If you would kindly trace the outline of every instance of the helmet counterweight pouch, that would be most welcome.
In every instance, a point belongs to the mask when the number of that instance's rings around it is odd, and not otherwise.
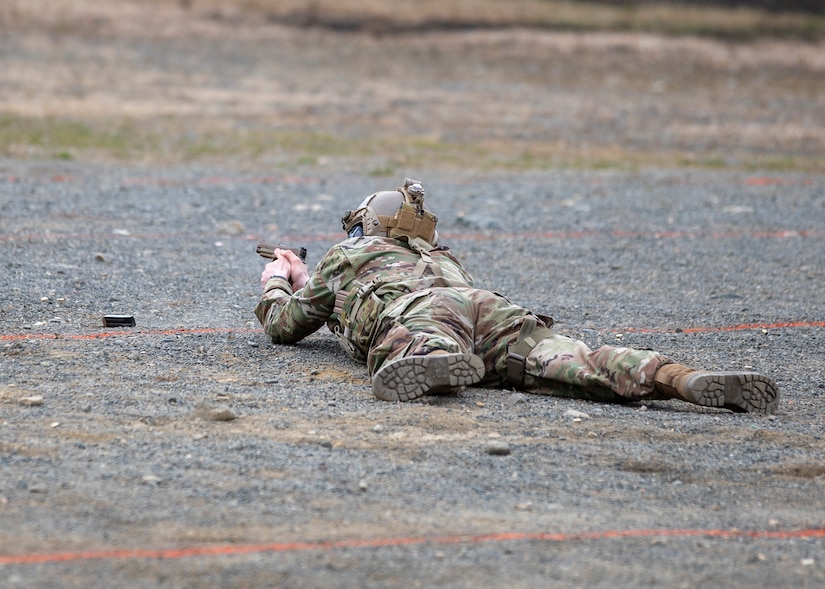
[[[425,191],[420,182],[407,178],[403,186],[393,191],[380,191],[369,196],[354,210],[346,211],[342,218],[342,227],[350,237],[382,235],[397,239],[404,238],[411,242],[420,239],[435,247],[438,237],[436,229],[437,217],[432,213],[424,209],[424,199]]]
[[[417,238],[421,238],[430,243],[434,242],[435,229],[437,221],[437,216],[427,210],[421,210],[416,206],[405,202],[401,206],[396,215],[387,221],[388,231],[388,236],[392,238],[399,238],[405,236],[412,239]]]

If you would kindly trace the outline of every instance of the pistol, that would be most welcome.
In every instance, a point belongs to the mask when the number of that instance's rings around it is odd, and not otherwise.
[[[256,247],[256,253],[269,260],[273,260],[277,257],[274,252],[275,249],[289,250],[296,254],[300,258],[302,262],[306,263],[307,250],[303,247],[290,247],[278,244],[278,245],[263,241],[259,241]]]

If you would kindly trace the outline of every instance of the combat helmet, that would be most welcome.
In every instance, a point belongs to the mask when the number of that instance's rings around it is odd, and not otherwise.
[[[405,237],[412,240],[420,238],[433,246],[437,245],[436,216],[424,208],[424,189],[421,182],[406,178],[404,186],[392,191],[379,191],[365,198],[356,209],[346,211],[342,217],[343,228],[349,237],[370,236],[385,236],[395,238]]]

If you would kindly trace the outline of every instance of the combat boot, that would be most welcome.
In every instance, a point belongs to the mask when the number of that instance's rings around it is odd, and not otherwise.
[[[425,395],[459,392],[467,385],[472,385],[482,380],[485,370],[483,361],[480,357],[470,353],[437,353],[424,356],[413,356],[401,358],[387,363],[373,376],[372,386],[374,395],[380,399],[388,401],[409,401]]]
[[[720,372],[695,370],[679,364],[666,364],[657,370],[654,379],[654,394],[657,398],[668,399],[676,399],[707,407],[722,407],[737,412],[750,412],[760,414],[773,414],[778,407],[779,395],[774,381],[763,375],[751,372]]]

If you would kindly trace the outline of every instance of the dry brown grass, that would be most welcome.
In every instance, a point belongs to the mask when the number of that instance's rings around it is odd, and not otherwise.
[[[457,29],[487,27],[519,27],[555,30],[594,31],[638,31],[668,34],[691,34],[743,39],[767,36],[795,37],[812,40],[825,38],[825,17],[800,13],[775,13],[749,8],[730,9],[679,3],[626,7],[567,0],[229,0],[160,0],[87,2],[82,0],[5,0],[0,7],[0,26],[23,27],[43,23],[57,28],[94,27],[109,15],[118,15],[136,24],[149,18],[143,31],[163,30],[163,15],[173,12],[233,22],[276,22],[294,25],[388,33],[412,29]],[[147,13],[146,4],[152,4],[156,7]]]
[[[333,26],[365,27],[371,30],[434,27],[442,28],[485,27],[522,27],[561,30],[598,31],[640,31],[673,34],[705,34],[732,37],[750,37],[768,34],[819,36],[825,31],[823,19],[800,14],[771,14],[761,10],[699,7],[690,4],[658,5],[632,8],[562,0],[427,0],[396,0],[392,2],[376,0],[237,0],[241,6],[275,19]],[[214,4],[216,0],[199,0],[205,4]]]
[[[822,96],[825,44],[776,39],[735,44],[715,39],[612,32],[546,32],[525,26],[588,20],[587,26],[608,28],[619,18],[643,13],[599,6],[534,0],[395,0],[187,0],[6,0],[0,4],[0,28],[8,30],[0,79],[0,156],[142,162],[238,162],[289,167],[336,160],[377,175],[415,166],[517,170],[556,167],[634,168],[646,166],[699,166],[799,170],[825,170]],[[442,29],[429,35],[345,34],[339,29],[355,26],[376,31],[431,26]],[[322,22],[338,29],[283,27],[283,22]],[[474,23],[484,27],[493,22],[521,28],[454,31]],[[660,10],[676,23],[673,7],[644,10],[649,19]],[[755,11],[729,13],[745,24]],[[411,79],[420,91],[404,90]]]

